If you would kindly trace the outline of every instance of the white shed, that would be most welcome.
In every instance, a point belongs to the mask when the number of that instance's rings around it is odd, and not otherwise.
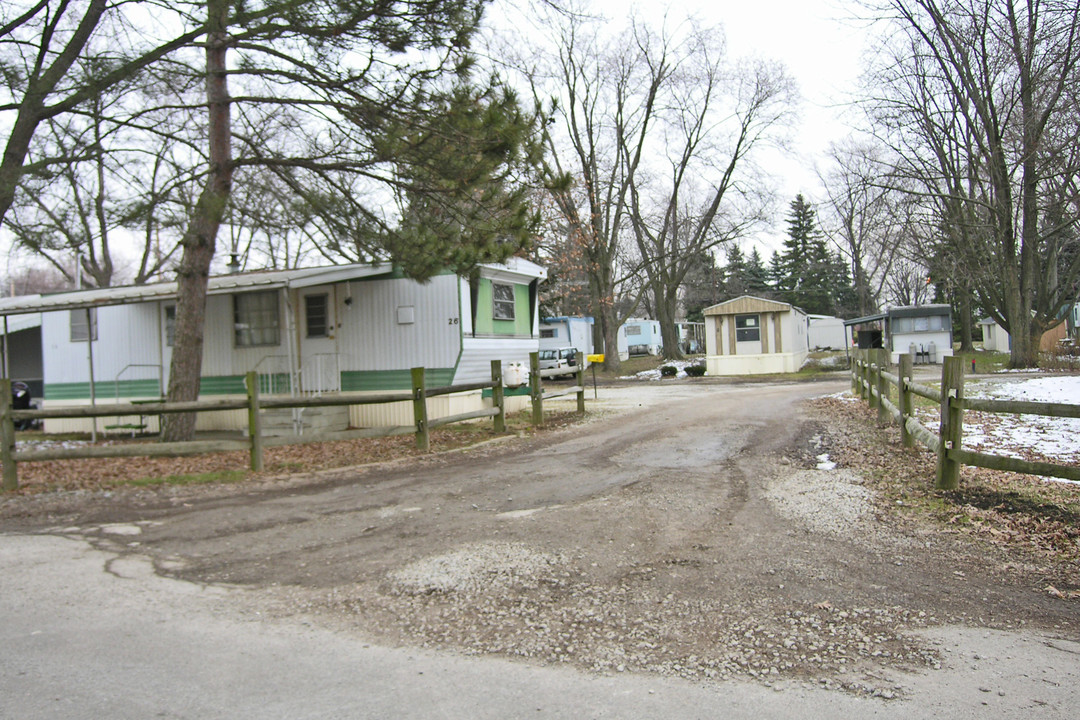
[[[749,296],[743,296],[705,309],[706,366],[708,375],[734,375],[787,373],[799,371],[809,354],[806,313],[791,304]]]
[[[843,319],[832,316],[809,314],[808,319],[808,328],[809,348],[817,350],[841,350],[848,346],[847,335]]]

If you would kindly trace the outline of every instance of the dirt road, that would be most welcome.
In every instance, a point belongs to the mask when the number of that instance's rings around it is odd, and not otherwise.
[[[185,495],[181,503],[91,499],[75,515],[20,520],[5,530],[86,540],[117,562],[149,558],[157,576],[199,587],[224,588],[229,612],[279,626],[311,626],[340,640],[514,659],[613,677],[680,678],[721,694],[746,681],[820,703],[862,703],[860,712],[900,717],[927,711],[950,717],[1072,717],[1080,703],[1080,658],[1076,604],[1052,601],[1032,585],[1025,568],[951,538],[896,523],[855,474],[827,466],[831,429],[807,414],[804,398],[845,388],[845,384],[716,386],[658,383],[604,391],[590,422],[532,440],[516,440],[425,460],[342,472],[315,482],[212,497]],[[813,717],[795,706],[791,716]]]

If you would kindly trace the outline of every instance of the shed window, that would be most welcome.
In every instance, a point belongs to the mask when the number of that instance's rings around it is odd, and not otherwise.
[[[69,338],[71,342],[85,342],[89,339],[95,342],[98,338],[97,317],[97,308],[89,308],[89,310],[85,309],[77,309],[69,311]],[[88,324],[88,312],[89,314],[89,327]]]
[[[497,320],[515,320],[515,295],[514,286],[510,284],[497,283],[493,283],[493,318]]]
[[[627,325],[624,333],[628,336],[636,336],[642,334],[642,330],[640,325]]]
[[[545,329],[541,328],[540,331],[540,339],[551,339],[556,337],[554,328],[549,328]]]
[[[735,315],[736,338],[737,342],[747,342],[760,341],[760,334],[759,315],[754,314],[752,315]]]
[[[328,294],[322,294],[305,296],[306,338],[324,338],[329,336],[328,319]]]
[[[235,344],[239,347],[280,345],[280,326],[279,297],[277,291],[269,291],[245,293],[234,296]]]

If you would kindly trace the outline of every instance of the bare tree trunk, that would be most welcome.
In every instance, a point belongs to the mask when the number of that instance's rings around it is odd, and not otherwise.
[[[685,356],[679,344],[675,318],[676,314],[677,298],[669,292],[664,292],[663,296],[655,292],[656,302],[656,318],[660,327],[663,346],[661,354],[664,359],[671,360],[684,360]],[[673,287],[677,291],[677,285]]]
[[[961,340],[960,352],[973,352],[974,348],[972,335],[973,329],[972,300],[970,288],[963,287],[959,289],[960,320]]]
[[[168,399],[174,402],[198,399],[199,393],[203,347],[203,330],[206,311],[206,293],[211,261],[215,252],[216,240],[231,190],[232,170],[230,124],[230,104],[226,71],[227,37],[225,23],[229,6],[227,0],[207,0],[207,11],[211,29],[206,49],[210,171],[181,243],[183,252],[177,276],[178,284],[174,349],[171,360]],[[194,435],[196,414],[189,413],[165,416],[163,440],[167,442],[190,440]]]

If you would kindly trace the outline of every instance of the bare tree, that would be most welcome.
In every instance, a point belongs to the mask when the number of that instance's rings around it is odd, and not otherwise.
[[[907,223],[905,197],[892,186],[891,168],[878,147],[850,141],[831,147],[832,169],[821,178],[826,191],[822,227],[848,263],[857,300],[857,310],[860,317],[878,312],[886,285],[901,248],[902,241],[909,236],[905,231]]]
[[[765,63],[732,64],[726,57],[722,35],[716,30],[701,30],[689,22],[674,32],[654,33],[638,22],[614,37],[603,24],[578,14],[559,16],[547,24],[555,34],[551,64],[534,60],[543,50],[534,47],[522,64],[539,102],[549,102],[547,183],[589,283],[593,306],[606,349],[605,367],[617,368],[617,329],[626,316],[617,307],[636,308],[644,301],[657,314],[664,336],[665,353],[679,353],[674,318],[683,279],[702,253],[743,233],[761,218],[764,205],[753,180],[748,153],[768,138],[789,112],[795,91],[778,67]]]
[[[718,30],[690,28],[682,38],[658,36],[635,24],[632,36],[636,52],[627,68],[629,78],[640,72],[639,87],[655,88],[657,99],[642,123],[631,126],[616,125],[619,147],[629,171],[632,227],[663,338],[665,358],[682,357],[675,325],[680,290],[687,274],[702,253],[744,235],[766,219],[767,201],[750,164],[750,155],[759,145],[773,141],[793,109],[797,91],[780,66],[762,61],[733,64],[726,59],[722,34]],[[650,155],[645,165],[639,160],[646,151]]]
[[[943,245],[985,311],[1009,330],[1012,340],[1010,364],[1024,367],[1036,364],[1040,337],[1071,301],[1080,267],[1067,245],[1075,242],[1076,213],[1056,213],[1055,208],[1078,207],[1080,165],[1076,165],[1078,62],[1080,58],[1080,4],[1073,0],[964,0],[950,3],[933,0],[892,0],[888,3],[898,34],[874,84],[883,90],[874,100],[876,121],[900,158],[899,173],[920,183],[918,191],[941,230]],[[1074,262],[1061,263],[1064,256],[1074,257]]]

